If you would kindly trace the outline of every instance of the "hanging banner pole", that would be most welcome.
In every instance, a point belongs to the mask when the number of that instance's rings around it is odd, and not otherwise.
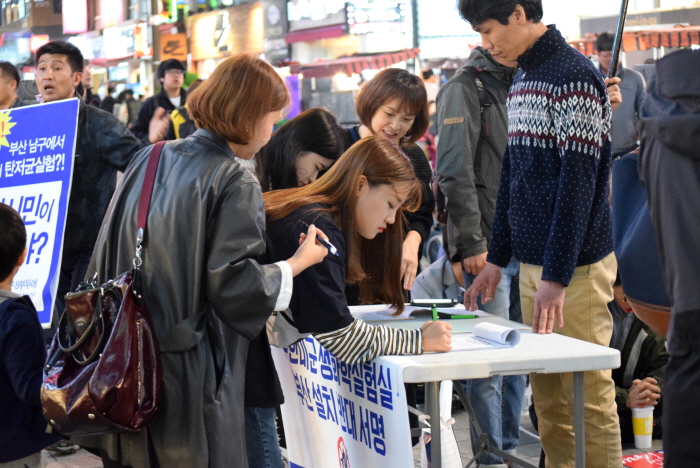
[[[617,69],[619,60],[619,56],[622,42],[622,37],[628,8],[629,0],[622,0],[621,8],[614,40],[613,47],[613,53],[612,55],[608,73],[608,79],[616,76]]]

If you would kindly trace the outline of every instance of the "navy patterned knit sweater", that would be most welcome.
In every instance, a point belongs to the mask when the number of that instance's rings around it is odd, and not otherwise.
[[[596,262],[612,252],[611,215],[608,199],[611,157],[610,122],[611,109],[603,78],[588,59],[569,45],[553,25],[518,60],[521,69],[516,76],[508,96],[508,145],[504,158],[488,261],[505,268],[513,254],[520,262],[543,266],[542,279],[555,281],[567,286],[576,267]]]

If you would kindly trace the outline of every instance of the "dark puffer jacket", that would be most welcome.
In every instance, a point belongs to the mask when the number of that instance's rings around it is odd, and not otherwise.
[[[700,79],[700,51],[681,51],[669,55],[657,62],[656,78],[650,80],[647,97],[642,106],[641,113],[642,131],[639,173],[647,191],[652,219],[659,243],[661,260],[664,267],[666,291],[671,299],[673,313],[700,310],[700,289],[697,282],[700,277],[700,246],[697,236],[700,231],[700,206],[697,202],[700,198]]]
[[[66,234],[64,242],[63,263],[70,261],[78,254],[84,252],[92,252],[100,227],[116,185],[116,172],[125,170],[134,154],[140,149],[147,146],[146,142],[138,139],[113,115],[95,107],[87,105],[81,99],[79,110],[76,150],[72,183],[66,223]]]

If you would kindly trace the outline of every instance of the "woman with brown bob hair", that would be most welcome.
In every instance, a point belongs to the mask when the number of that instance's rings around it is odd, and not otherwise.
[[[267,238],[267,260],[272,261],[286,257],[306,231],[306,225],[315,225],[324,232],[337,251],[337,255],[330,255],[322,262],[306,270],[294,279],[292,300],[290,304],[291,316],[299,332],[312,334],[323,346],[340,360],[349,364],[361,363],[382,355],[418,354],[431,351],[445,352],[451,349],[451,326],[445,322],[428,322],[419,330],[403,330],[381,326],[371,326],[350,314],[344,292],[346,283],[358,283],[362,302],[390,304],[399,313],[404,309],[404,302],[399,273],[401,264],[404,210],[411,211],[420,206],[421,184],[415,175],[410,161],[400,149],[385,139],[370,137],[362,140],[351,148],[317,181],[304,187],[268,192],[263,195],[268,223]],[[282,399],[274,367],[270,363],[270,368],[261,370],[269,375],[268,386],[259,390],[274,402]]]
[[[271,66],[257,58],[242,54],[225,60],[188,100],[188,108],[200,128],[188,138],[167,142],[163,148],[155,178],[140,271],[145,304],[149,310],[161,350],[163,384],[160,407],[154,421],[143,430],[74,439],[79,445],[97,448],[106,467],[160,467],[174,468],[247,466],[243,395],[246,357],[250,341],[259,335],[272,311],[287,309],[291,295],[292,277],[327,256],[327,249],[315,243],[315,228],[310,228],[308,238],[292,255],[272,265],[257,262],[265,253],[265,222],[261,189],[255,178],[233,158],[250,159],[269,140],[272,128],[289,100],[284,83]],[[121,186],[113,198],[94,251],[89,276],[97,272],[100,283],[131,269],[137,230],[137,214],[143,181],[152,146],[136,153],[126,171]]]
[[[373,135],[379,138],[388,140],[400,146],[411,161],[414,171],[422,185],[422,202],[418,209],[406,215],[408,226],[402,249],[402,261],[399,274],[403,281],[403,289],[410,290],[417,273],[419,260],[422,255],[423,241],[427,239],[433,224],[434,196],[430,188],[431,170],[429,162],[421,148],[414,144],[426,131],[429,125],[429,118],[427,96],[425,86],[420,78],[405,70],[393,68],[388,68],[380,72],[362,87],[356,99],[356,109],[361,125],[346,130],[346,148],[350,146],[361,139]]]

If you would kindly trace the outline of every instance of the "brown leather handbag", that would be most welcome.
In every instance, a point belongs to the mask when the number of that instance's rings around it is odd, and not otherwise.
[[[151,422],[156,415],[159,405],[162,377],[159,347],[147,308],[143,302],[139,282],[139,268],[142,263],[142,245],[156,170],[164,142],[159,142],[151,151],[142,189],[138,212],[138,233],[132,270],[98,286],[96,281],[83,283],[77,292],[66,295],[66,308],[61,318],[49,351],[46,367],[47,376],[41,387],[41,399],[44,416],[58,433],[65,435],[95,435],[125,431],[138,431]]]

